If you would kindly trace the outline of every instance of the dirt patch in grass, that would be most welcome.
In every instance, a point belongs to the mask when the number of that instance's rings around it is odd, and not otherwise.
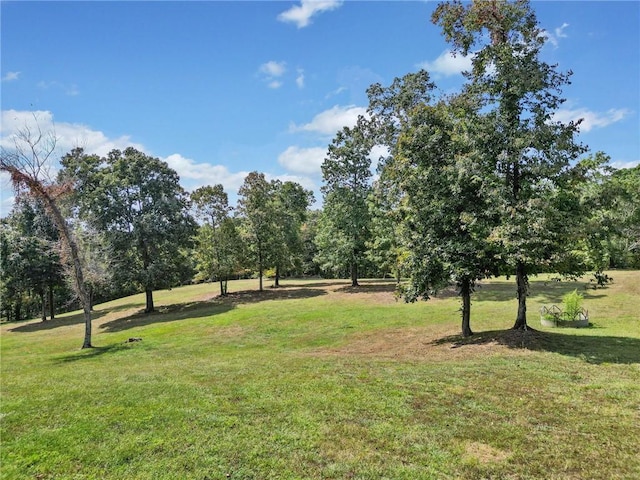
[[[462,336],[452,334],[450,330],[427,328],[403,328],[371,332],[365,335],[357,335],[351,342],[336,348],[330,348],[313,351],[318,355],[337,356],[350,355],[407,360],[438,361],[462,360],[468,358],[482,357],[498,353],[506,354],[510,351],[510,347],[498,341],[491,341],[476,344],[472,347],[461,348],[465,346]]]
[[[536,352],[552,352],[579,358],[589,363],[598,364],[604,363],[635,364],[640,363],[640,339],[635,338],[579,335],[568,333],[545,332],[532,329],[524,330],[499,330],[479,332],[470,337],[465,338],[444,328],[431,327],[380,330],[363,334],[357,334],[347,343],[339,347],[313,351],[315,355],[340,356],[354,355],[385,359],[428,361],[454,361],[499,355],[508,356],[532,355]]]
[[[466,460],[475,460],[482,464],[486,464],[500,462],[505,460],[509,457],[509,453],[480,442],[470,442],[465,445],[464,456]]]

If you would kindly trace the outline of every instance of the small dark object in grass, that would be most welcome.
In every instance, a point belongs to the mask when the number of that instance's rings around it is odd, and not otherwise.
[[[124,343],[129,343],[138,342],[142,341],[142,338],[140,337],[131,337]]]

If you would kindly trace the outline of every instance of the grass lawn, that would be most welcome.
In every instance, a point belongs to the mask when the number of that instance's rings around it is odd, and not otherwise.
[[[529,324],[537,330],[520,333],[510,331],[517,307],[514,279],[485,281],[473,298],[472,327],[477,334],[467,341],[459,337],[459,302],[451,292],[426,302],[406,304],[393,300],[393,283],[371,280],[354,290],[345,281],[285,280],[282,288],[256,292],[257,280],[230,283],[230,297],[218,300],[216,284],[189,286],[155,293],[156,314],[143,315],[144,295],[129,297],[95,307],[93,349],[81,350],[83,330],[81,314],[69,314],[48,322],[35,321],[1,325],[0,479],[541,479],[639,479],[640,470],[640,272],[615,272],[613,285],[601,290],[583,290],[585,282],[553,282],[544,277],[532,278],[528,304]],[[553,329],[540,326],[538,308],[556,302],[574,288],[582,289],[593,326],[583,329]]]

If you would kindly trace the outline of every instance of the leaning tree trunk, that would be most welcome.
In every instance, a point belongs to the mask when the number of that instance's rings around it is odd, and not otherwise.
[[[16,170],[11,172],[13,182],[17,176],[19,181],[27,185],[36,196],[44,201],[48,209],[51,214],[59,232],[63,243],[66,247],[71,258],[73,272],[74,288],[80,300],[82,306],[85,326],[85,333],[82,348],[92,348],[91,337],[91,320],[90,303],[85,284],[82,267],[77,245],[72,235],[67,223],[54,199],[40,182],[29,177]]]
[[[528,295],[528,279],[525,266],[522,262],[518,262],[516,266],[516,276],[517,288],[518,308],[517,317],[513,329],[518,330],[527,330],[526,307],[526,299]]]
[[[51,215],[60,235],[62,243],[66,248],[71,258],[73,274],[74,287],[83,307],[85,327],[85,333],[82,348],[91,348],[91,316],[89,298],[85,287],[83,273],[77,246],[65,219],[62,214],[49,188],[44,185],[35,177],[23,172],[12,163],[10,159],[0,158],[0,170],[8,172],[14,186],[22,185],[27,187],[32,195],[42,200]],[[27,141],[36,159],[38,158],[35,149],[40,139],[34,142]]]
[[[463,337],[468,337],[474,334],[473,333],[470,327],[471,298],[471,284],[470,279],[466,278],[461,281],[460,288],[460,294],[462,301],[462,333]]]
[[[85,286],[82,268],[77,246],[60,211],[52,199],[49,205],[57,225],[63,238],[69,249],[72,260],[73,266],[75,285],[75,289],[80,299],[83,309],[85,325],[85,333],[82,348],[92,348],[91,337],[91,308],[89,296]]]

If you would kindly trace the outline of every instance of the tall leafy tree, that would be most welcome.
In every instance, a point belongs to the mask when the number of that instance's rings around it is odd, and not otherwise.
[[[83,218],[104,234],[115,256],[113,266],[115,282],[145,291],[146,296],[146,313],[154,312],[153,293],[155,289],[174,286],[191,276],[186,259],[186,249],[190,247],[196,224],[189,213],[189,200],[187,194],[180,185],[177,173],[164,162],[131,148],[122,151],[112,150],[105,159],[86,155],[79,148],[62,158],[63,171],[61,177],[73,179],[77,186],[79,209]]]
[[[40,301],[43,322],[47,317],[45,305],[49,304],[49,313],[52,320],[55,316],[55,296],[54,291],[64,289],[64,272],[60,257],[59,236],[57,229],[47,214],[41,201],[22,195],[17,198],[11,214],[8,219],[16,234],[13,238],[18,242],[11,251],[14,261],[19,259],[20,265],[18,271],[22,272],[24,283],[28,289],[36,294]]]
[[[303,275],[320,275],[320,269],[315,260],[314,260],[318,253],[318,248],[316,244],[316,238],[318,234],[318,225],[321,215],[321,210],[309,210],[307,213],[306,218],[301,227],[301,240],[302,244],[301,263],[301,271]]]
[[[609,166],[610,158],[602,152],[597,152],[579,163],[588,173],[588,183],[582,189],[582,201],[589,214],[584,222],[584,230],[579,247],[589,268],[595,270],[595,278],[602,285],[607,278],[604,270],[612,268],[635,268],[640,265],[640,167],[617,170]]]
[[[452,42],[455,54],[468,55],[473,53],[473,68],[467,75],[467,90],[481,100],[484,131],[480,136],[485,141],[477,144],[486,161],[493,163],[495,174],[500,180],[496,185],[494,203],[502,220],[492,233],[492,239],[501,247],[504,259],[516,275],[518,306],[514,329],[527,329],[526,302],[529,288],[528,277],[542,267],[548,268],[567,246],[550,227],[554,218],[562,217],[571,224],[577,218],[568,211],[563,211],[563,188],[569,180],[572,162],[585,150],[573,140],[578,127],[575,123],[563,124],[554,120],[553,115],[563,102],[560,93],[561,87],[568,82],[569,75],[558,72],[555,67],[542,61],[539,55],[545,39],[528,1],[480,0],[468,3],[453,1],[439,4],[431,19],[441,27],[447,41]]]
[[[400,207],[401,193],[398,185],[392,182],[388,177],[390,161],[383,170],[381,178],[373,183],[372,190],[368,200],[371,222],[371,236],[366,243],[368,259],[385,275],[392,274],[399,285],[403,271],[409,252],[403,240],[403,224],[401,220]]]
[[[241,241],[233,219],[229,215],[232,209],[228,203],[228,196],[221,184],[217,185],[200,187],[191,194],[191,199],[196,210],[196,216],[204,223],[199,227],[196,239],[196,248],[197,268],[200,274],[208,280],[220,282],[220,296],[227,296],[228,279],[239,268],[239,249]]]
[[[474,148],[472,129],[475,116],[472,103],[468,98],[460,97],[441,101],[434,105],[421,105],[412,109],[407,127],[399,139],[396,159],[390,166],[403,194],[402,211],[409,254],[408,263],[410,282],[404,294],[411,302],[420,296],[427,298],[432,293],[454,281],[462,301],[462,335],[467,336],[473,335],[470,324],[471,310],[471,295],[477,281],[495,274],[497,265],[494,252],[488,238],[495,221],[490,204],[490,179]]]
[[[322,230],[318,238],[318,260],[326,268],[338,270],[347,266],[350,272],[352,286],[358,286],[358,272],[366,257],[366,243],[370,235],[370,215],[367,199],[371,191],[371,161],[370,157],[373,141],[368,131],[364,117],[360,117],[353,128],[345,127],[337,133],[328,150],[328,156],[322,165],[322,171],[324,184],[322,190],[324,197],[323,217],[320,225]]]
[[[92,326],[90,299],[85,286],[83,269],[77,244],[71,228],[61,211],[60,197],[69,191],[69,185],[52,181],[48,176],[49,159],[55,153],[57,139],[54,132],[43,133],[37,125],[36,117],[36,130],[26,126],[13,137],[13,148],[7,148],[3,147],[0,156],[0,171],[7,172],[16,191],[28,192],[29,195],[41,201],[57,228],[65,254],[69,259],[71,266],[71,276],[75,291],[80,300],[83,310],[85,328],[82,348],[91,348]]]
[[[307,215],[307,210],[313,199],[313,193],[295,182],[274,180],[272,184],[274,188],[274,195],[272,200],[275,223],[275,243],[273,250],[272,261],[275,267],[275,286],[279,286],[279,282],[281,274],[295,269],[301,266],[303,252],[304,248],[302,234],[302,227]]]
[[[368,89],[370,121],[366,124],[375,144],[386,146],[388,156],[380,158],[378,169],[380,174],[374,186],[370,201],[372,224],[372,236],[368,244],[368,254],[370,259],[384,271],[394,271],[397,280],[399,281],[402,267],[408,257],[409,252],[402,242],[404,226],[401,220],[400,209],[403,194],[394,164],[395,160],[398,155],[398,140],[401,134],[408,130],[412,117],[412,113],[416,107],[429,104],[432,100],[435,85],[431,80],[428,72],[423,70],[394,79],[390,86],[385,87],[378,83],[371,85]]]
[[[620,264],[616,267],[636,268],[640,267],[640,164],[632,168],[617,169],[612,173],[609,187],[615,197],[613,206],[615,220],[618,227],[618,234],[615,239],[620,255]]]
[[[250,172],[245,178],[243,185],[239,188],[238,212],[243,220],[244,234],[247,239],[247,249],[250,257],[258,272],[259,282],[259,290],[263,292],[263,281],[264,269],[268,267],[272,259],[272,249],[276,235],[275,213],[273,208],[274,184],[268,181],[263,173],[255,172]]]

